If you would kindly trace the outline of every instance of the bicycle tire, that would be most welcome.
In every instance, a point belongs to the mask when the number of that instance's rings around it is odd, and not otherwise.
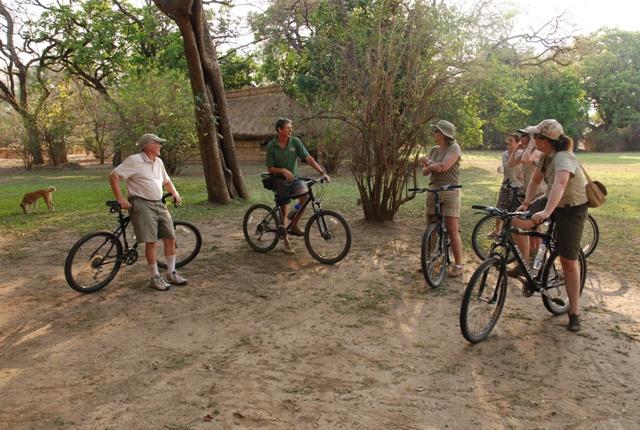
[[[437,223],[433,223],[427,226],[423,235],[421,247],[421,262],[422,272],[425,279],[429,286],[436,288],[440,286],[443,282],[445,277],[448,259],[447,251],[447,247],[444,236],[444,231],[441,225]]]
[[[549,257],[545,265],[542,278],[542,284],[547,293],[553,296],[552,299],[542,294],[542,298],[545,308],[554,315],[562,315],[569,312],[569,302],[564,283],[564,274],[559,259],[559,253],[556,249]],[[580,283],[580,294],[582,294],[587,276],[587,264],[586,259],[582,250],[580,250],[578,260],[580,267],[580,272],[581,276]]]
[[[272,208],[264,204],[255,204],[248,209],[243,218],[243,230],[244,236],[248,244],[256,251],[265,253],[271,250],[275,247],[279,240],[277,233],[277,229],[281,224],[278,215],[271,215]]]
[[[123,247],[118,237],[108,232],[101,231],[90,233],[84,236],[73,245],[66,258],[64,271],[66,280],[70,287],[76,291],[83,293],[94,292],[106,286],[114,279],[122,264]]]
[[[586,221],[585,221],[583,234],[582,239],[582,243],[584,243],[582,250],[584,253],[586,259],[595,251],[599,241],[599,227],[594,217],[589,213]]]
[[[322,210],[312,215],[306,225],[304,239],[305,237],[305,246],[312,257],[321,263],[326,264],[334,264],[342,260],[349,252],[352,240],[352,236],[350,226],[346,220],[340,213],[330,210]]]
[[[465,290],[461,306],[460,317],[460,326],[462,334],[466,340],[472,343],[478,343],[487,338],[497,323],[505,303],[508,283],[506,272],[506,266],[502,263],[500,258],[490,257],[483,262],[474,272]]]
[[[482,260],[486,260],[491,254],[491,245],[495,242],[496,238],[488,236],[491,232],[495,231],[496,221],[500,219],[498,215],[489,214],[479,220],[474,227],[471,239],[473,249],[476,255]],[[516,256],[512,253],[507,261],[508,265],[516,260]]]
[[[173,220],[176,239],[175,240],[176,260],[175,267],[178,268],[182,267],[189,263],[197,256],[201,249],[202,243],[202,236],[198,229],[192,224],[188,222],[180,220]],[[167,269],[166,259],[164,253],[164,242],[160,239],[157,243],[157,262],[159,268]]]

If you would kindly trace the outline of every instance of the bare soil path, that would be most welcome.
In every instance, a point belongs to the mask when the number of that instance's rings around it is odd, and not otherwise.
[[[6,251],[14,238],[2,237],[0,293],[0,429],[9,429],[433,429],[637,429],[640,422],[640,338],[638,285],[596,268],[591,270],[583,298],[583,329],[578,335],[565,330],[566,317],[554,317],[545,310],[539,297],[524,298],[513,282],[503,314],[489,340],[470,346],[459,333],[458,316],[462,292],[477,262],[466,249],[468,261],[463,279],[450,279],[438,290],[429,289],[416,269],[422,226],[409,219],[381,225],[350,219],[355,240],[348,258],[333,267],[319,264],[306,253],[302,239],[292,239],[297,255],[282,254],[280,245],[267,255],[254,252],[245,244],[239,219],[220,218],[198,223],[205,241],[201,255],[182,271],[191,283],[162,293],[149,288],[144,262],[123,268],[112,284],[97,293],[82,295],[68,288],[62,269],[67,252],[78,237],[63,231],[32,239],[20,253]]]

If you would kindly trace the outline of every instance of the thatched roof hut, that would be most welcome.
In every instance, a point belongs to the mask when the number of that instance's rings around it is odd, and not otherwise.
[[[265,144],[276,136],[275,123],[278,118],[285,117],[291,119],[294,123],[294,136],[305,137],[303,119],[307,117],[303,109],[292,99],[287,96],[279,85],[228,91],[226,94],[236,151],[240,162],[264,162]]]

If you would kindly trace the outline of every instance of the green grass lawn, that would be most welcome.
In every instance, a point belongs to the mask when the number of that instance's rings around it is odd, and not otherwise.
[[[115,223],[114,215],[109,215],[105,202],[113,198],[107,178],[111,168],[91,165],[81,169],[41,167],[28,172],[17,168],[3,169],[0,178],[0,235],[5,238],[19,238],[54,230],[67,230],[79,236],[94,229],[111,228]],[[640,248],[640,192],[637,186],[640,163],[640,153],[588,154],[579,152],[578,157],[593,179],[598,179],[607,186],[609,193],[607,203],[591,212],[597,218],[601,231],[601,244],[590,261],[598,265],[608,264],[612,270],[628,270],[637,280]],[[272,202],[273,194],[262,187],[259,173],[265,170],[264,166],[256,164],[242,165],[245,182],[251,194],[249,201],[235,201],[228,205],[208,204],[201,166],[191,165],[173,179],[186,203],[186,209],[181,209],[180,218],[190,220],[206,219],[217,217],[241,219],[246,209],[255,202]],[[463,211],[460,224],[465,248],[470,248],[470,234],[479,215],[475,215],[471,204],[495,204],[502,176],[496,170],[500,163],[500,152],[476,151],[463,152],[462,173],[462,197]],[[347,166],[332,176],[332,183],[326,186],[323,202],[324,207],[339,210],[350,219],[363,219],[362,209],[357,205],[359,194]],[[38,213],[24,216],[19,205],[24,193],[51,186],[58,188],[52,197],[57,209],[52,213],[47,212],[45,204],[40,200]],[[398,222],[423,223],[425,199],[420,196],[402,207],[396,217]],[[623,249],[624,262],[605,257]],[[427,186],[427,179],[420,177],[420,185]]]

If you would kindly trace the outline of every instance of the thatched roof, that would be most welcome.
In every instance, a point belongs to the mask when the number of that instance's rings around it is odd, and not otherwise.
[[[270,140],[275,137],[275,123],[278,118],[285,117],[291,119],[294,123],[294,135],[298,136],[304,134],[304,127],[297,121],[306,117],[304,110],[293,100],[284,93],[280,85],[269,86],[228,91],[226,94],[234,139],[251,139]]]

